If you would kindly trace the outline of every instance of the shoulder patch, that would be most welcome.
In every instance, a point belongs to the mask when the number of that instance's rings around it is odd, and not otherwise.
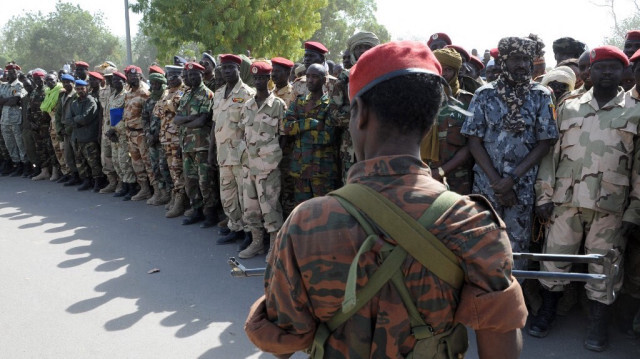
[[[242,103],[246,100],[243,98],[232,98],[232,101],[235,103]]]

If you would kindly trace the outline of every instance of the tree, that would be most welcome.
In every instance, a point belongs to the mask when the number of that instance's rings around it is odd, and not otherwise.
[[[151,40],[157,48],[161,58],[165,58],[179,50],[183,44],[190,42],[201,44],[199,49],[211,49],[215,53],[228,53],[245,54],[248,49],[256,57],[284,56],[294,58],[302,54],[301,43],[313,34],[320,26],[320,9],[326,6],[328,0],[219,0],[215,1],[205,0],[141,0],[131,6],[134,12],[143,14],[141,25],[142,30]]]
[[[608,0],[601,4],[595,4],[598,6],[607,8],[613,18],[614,24],[611,35],[605,38],[605,43],[621,48],[624,48],[625,35],[629,30],[640,29],[640,2],[637,0],[631,0],[636,10],[631,15],[619,21],[615,8],[615,0]]]
[[[321,28],[316,31],[311,38],[322,43],[329,49],[330,53],[329,58],[341,62],[341,54],[346,48],[348,39],[358,30],[370,31],[376,34],[382,42],[386,42],[390,41],[390,34],[384,26],[378,23],[374,12],[378,9],[374,0],[329,0],[327,7],[321,10]]]
[[[105,25],[102,14],[98,13],[93,15],[76,5],[58,1],[54,11],[46,15],[39,12],[32,12],[13,18],[3,27],[1,50],[5,57],[14,60],[24,68],[29,69],[40,67],[49,70],[59,70],[63,64],[76,60],[82,60],[92,64],[100,64],[107,60],[121,63],[120,46],[118,38],[111,34]]]

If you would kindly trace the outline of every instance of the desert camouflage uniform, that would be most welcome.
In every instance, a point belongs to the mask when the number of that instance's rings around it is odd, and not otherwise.
[[[325,195],[339,186],[337,159],[337,153],[335,143],[335,124],[329,113],[330,100],[328,95],[324,94],[314,105],[310,112],[305,112],[305,106],[311,99],[311,94],[304,96],[300,96],[288,109],[281,133],[292,137],[288,140],[294,141],[294,147],[291,164],[289,170],[290,174],[294,179],[294,190],[295,206],[313,197]],[[289,213],[293,208],[284,208],[285,213]]]
[[[504,176],[515,169],[539,141],[558,138],[558,132],[554,117],[554,108],[549,90],[538,84],[532,84],[528,95],[523,101],[521,111],[525,125],[523,131],[517,132],[505,130],[503,120],[509,110],[495,90],[493,82],[478,89],[468,109],[473,115],[467,118],[461,130],[463,135],[480,137],[492,164],[500,176]],[[519,178],[513,188],[517,196],[518,203],[510,208],[499,205],[491,188],[489,179],[479,165],[474,164],[474,179],[472,193],[483,195],[488,198],[506,224],[514,252],[528,252],[532,229],[533,209],[535,201],[534,187],[538,166],[532,166],[526,174]],[[527,260],[518,260],[513,267],[517,269],[524,269]]]
[[[113,126],[110,127],[115,130],[117,137],[117,142],[111,142],[111,149],[114,168],[118,176],[122,182],[131,184],[136,182],[135,174],[131,162],[131,158],[129,154],[128,143],[126,132],[126,127],[123,119]],[[125,98],[127,91],[123,89],[120,93],[112,92],[109,98],[109,105],[110,109],[124,108]],[[109,121],[111,126],[111,117],[109,114]]]
[[[114,167],[112,149],[110,140],[106,137],[106,133],[111,129],[110,122],[110,108],[109,100],[113,91],[115,91],[110,86],[106,86],[100,89],[99,96],[99,101],[102,111],[101,138],[100,145],[101,161],[104,175],[113,176],[117,175]]]
[[[304,95],[308,95],[309,93],[306,82],[306,75],[298,78],[292,83],[292,90],[294,98]],[[333,89],[336,84],[338,79],[335,76],[327,75],[325,84],[323,86],[323,92],[328,94],[332,93]]]
[[[151,168],[151,164],[142,121],[142,113],[144,105],[149,96],[149,91],[141,85],[137,90],[125,93],[124,111],[122,121],[126,128],[126,134],[128,142],[129,153],[131,157],[131,164],[135,173],[137,182],[142,183],[148,180],[152,186],[156,184],[156,180]]]
[[[78,171],[76,166],[75,151],[72,141],[73,125],[67,118],[67,114],[70,110],[71,104],[78,97],[74,89],[70,94],[64,93],[60,98],[57,106],[56,117],[56,129],[58,137],[63,141],[63,151],[66,165],[67,165],[71,173],[77,173]]]
[[[289,171],[293,148],[293,141],[287,141],[284,137],[280,137],[283,145],[282,150],[282,159],[280,162],[279,167],[281,175],[281,188],[280,201],[282,208],[295,208],[294,189],[294,182],[293,177],[290,176]],[[288,109],[291,103],[295,101],[295,95],[293,92],[293,87],[289,82],[286,86],[279,89],[275,89],[274,94],[285,102],[286,109]],[[282,122],[285,119],[281,119]]]
[[[208,155],[212,122],[209,118],[203,127],[195,128],[180,127],[181,146],[186,193],[190,200],[191,205],[194,209],[215,207],[219,200],[218,189],[214,181],[216,175],[208,160]],[[181,97],[179,106],[176,113],[181,116],[187,116],[203,114],[210,114],[214,101],[214,94],[202,82],[198,88],[191,88]]]
[[[215,102],[213,106],[213,120],[215,124],[215,137],[220,177],[220,196],[225,214],[228,218],[228,228],[233,231],[240,231],[244,229],[242,218],[243,213],[242,184],[243,179],[242,166],[242,158],[246,146],[243,139],[244,133],[239,126],[240,118],[240,112],[245,103],[255,95],[255,90],[239,80],[225,99],[226,84],[215,92]]]
[[[584,246],[586,254],[604,254],[613,249],[617,255],[613,264],[620,264],[624,251],[626,241],[619,233],[622,220],[640,225],[640,142],[638,136],[638,124],[640,120],[640,107],[637,100],[620,88],[616,97],[600,108],[593,96],[593,88],[578,98],[567,100],[558,112],[558,123],[561,135],[552,152],[543,159],[536,184],[537,206],[553,202],[555,206],[544,249],[544,253],[563,254],[578,254],[584,236]],[[584,285],[589,299],[609,304],[614,300],[606,295],[605,283],[589,283]],[[571,263],[543,262],[542,269],[548,271],[570,271]],[[561,291],[567,282],[561,281],[539,280],[544,287],[553,291]],[[589,263],[589,273],[602,274],[602,266]],[[615,279],[614,291],[621,290],[622,277]]]
[[[286,109],[284,101],[271,93],[259,107],[254,98],[249,99],[241,111],[240,127],[244,132],[244,139],[246,146],[247,162],[243,164],[243,220],[249,230],[259,230],[266,229],[268,233],[278,232],[283,222],[282,208],[279,201],[280,197],[281,182],[279,164],[282,158],[282,151],[279,144],[279,135],[280,121],[284,116]]]
[[[23,142],[21,130],[22,118],[22,109],[20,104],[13,106],[6,105],[2,107],[2,115],[0,121],[4,143],[12,161],[15,163],[26,161],[26,155]],[[0,85],[0,97],[7,98],[18,96],[22,99],[29,95],[20,81],[16,79],[12,84],[7,83]]]
[[[159,140],[163,147],[172,181],[173,185],[172,191],[176,194],[180,193],[185,194],[185,180],[183,176],[183,164],[180,143],[181,144],[178,126],[175,125],[173,121],[180,103],[180,100],[184,93],[184,86],[168,89],[167,94],[157,103],[161,106],[160,119]]]
[[[267,266],[264,282],[265,294],[253,307],[245,326],[249,338],[259,347],[268,347],[273,352],[282,354],[309,348],[319,322],[325,322],[341,310],[349,266],[367,237],[358,222],[346,212],[336,199],[328,196],[311,199],[297,207],[284,224],[278,235],[273,253]],[[410,256],[403,262],[404,281],[426,323],[438,334],[450,328],[457,322],[477,331],[485,329],[507,332],[524,326],[527,314],[520,287],[511,274],[512,260],[509,240],[503,223],[482,196],[471,196],[462,198],[428,229],[457,256],[464,273],[462,289],[457,290],[440,279]],[[330,335],[325,345],[325,357],[334,359],[405,358],[415,345],[415,338],[411,333],[409,316],[400,296],[391,283],[386,283],[378,293],[354,315]],[[390,156],[374,158],[354,164],[349,174],[348,183],[360,183],[380,193],[415,219],[419,218],[445,188],[431,177],[429,169],[417,158],[409,156]],[[360,257],[357,285],[359,291],[380,267],[380,252],[383,242],[396,243],[393,239],[382,236],[371,250]],[[264,342],[275,338],[279,341]]]

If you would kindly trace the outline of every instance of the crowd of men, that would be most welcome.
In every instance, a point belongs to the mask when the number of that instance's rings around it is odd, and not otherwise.
[[[176,57],[173,65],[149,67],[147,80],[141,68],[131,64],[121,71],[109,61],[92,68],[87,62],[75,61],[72,74],[66,71],[24,70],[16,63],[6,65],[0,92],[1,119],[0,168],[2,175],[51,181],[128,200],[165,206],[167,219],[185,215],[182,224],[221,227],[217,245],[240,241],[240,259],[275,251],[276,236],[297,205],[316,197],[322,197],[356,179],[358,171],[384,171],[376,167],[348,171],[357,161],[352,139],[361,127],[354,128],[353,119],[357,114],[352,87],[349,70],[366,52],[380,44],[375,34],[361,31],[350,38],[340,65],[328,61],[325,45],[307,40],[302,65],[281,57],[258,61],[232,54],[212,55],[204,52],[199,63]],[[562,38],[552,42],[556,64],[549,71],[544,61],[544,43],[536,35],[504,38],[481,59],[454,44],[444,32],[430,36],[427,55],[435,58],[444,90],[435,122],[420,142],[420,158],[430,167],[430,176],[461,195],[483,195],[503,221],[513,252],[526,252],[542,236],[543,252],[562,254],[615,252],[614,262],[626,271],[615,280],[615,296],[608,295],[605,284],[590,283],[584,286],[589,303],[589,325],[584,347],[601,352],[608,344],[608,327],[615,299],[621,307],[618,323],[626,334],[636,336],[640,331],[632,322],[640,307],[640,140],[638,135],[640,87],[640,30],[627,33],[624,51],[608,45],[590,49],[573,38]],[[557,280],[540,280],[540,292],[527,293],[528,308],[536,314],[527,332],[538,338],[549,334],[568,282]],[[544,262],[540,270],[569,272],[572,264]],[[396,121],[401,131],[411,131],[413,123]],[[363,97],[362,101],[384,102],[383,95]],[[602,273],[602,266],[589,264],[588,273]],[[527,269],[529,264],[518,259],[512,268]],[[389,78],[382,75],[361,92]],[[396,103],[399,107],[412,108],[410,103]],[[391,51],[388,55],[402,57],[404,53]],[[272,347],[256,338],[258,346]],[[383,73],[386,67],[369,69]]]

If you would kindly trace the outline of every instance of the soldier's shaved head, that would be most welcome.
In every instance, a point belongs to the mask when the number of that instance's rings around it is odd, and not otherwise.
[[[307,75],[312,74],[320,75],[323,76],[327,76],[327,72],[324,66],[320,64],[311,64],[308,69],[307,67],[306,73]]]

